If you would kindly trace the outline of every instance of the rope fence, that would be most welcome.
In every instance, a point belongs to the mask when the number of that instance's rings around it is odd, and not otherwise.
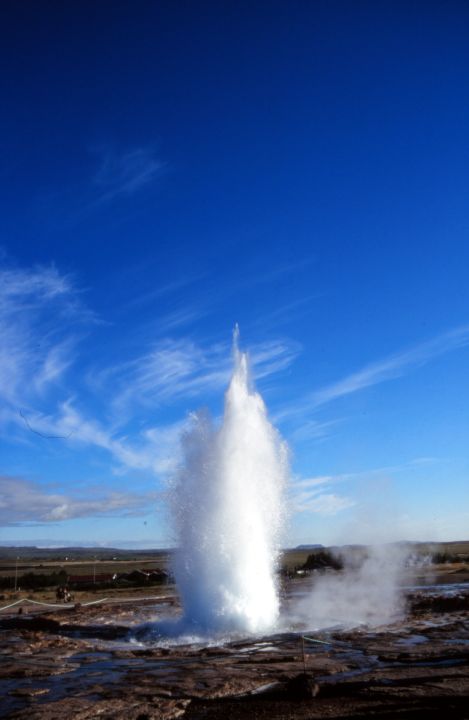
[[[333,644],[331,641],[325,641],[308,637],[307,636],[303,636],[303,639],[308,642],[321,644],[328,645],[330,645],[329,646]]]
[[[132,598],[114,598],[106,597],[95,600],[84,602],[54,603],[48,603],[26,598],[23,598],[0,608],[0,612],[21,604],[31,604],[58,609],[63,608],[75,608],[78,606],[85,607],[106,602],[106,601],[125,602],[146,601],[157,600],[159,601],[168,599],[172,597],[171,595],[166,595],[164,596],[155,596]]]

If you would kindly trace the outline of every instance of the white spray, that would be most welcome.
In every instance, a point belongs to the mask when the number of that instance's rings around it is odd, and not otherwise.
[[[204,631],[233,631],[262,632],[273,628],[279,613],[279,600],[275,573],[280,551],[280,538],[284,504],[283,495],[287,474],[287,457],[286,446],[268,419],[264,402],[251,384],[247,355],[238,350],[238,329],[234,332],[234,372],[226,394],[223,421],[219,429],[214,429],[207,413],[194,416],[192,429],[183,438],[184,464],[174,484],[171,503],[179,547],[175,557],[174,569],[184,608],[186,622]]]
[[[315,629],[336,625],[353,626],[360,624],[375,626],[389,623],[397,619],[403,611],[403,599],[401,582],[405,552],[402,546],[389,544],[369,546],[364,555],[358,562],[355,554],[344,549],[340,554],[345,568],[339,573],[325,573],[314,578],[312,591],[297,602],[292,611],[292,615],[295,620],[310,628]]]

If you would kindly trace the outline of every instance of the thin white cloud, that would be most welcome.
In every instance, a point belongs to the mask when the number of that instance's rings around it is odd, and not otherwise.
[[[298,477],[293,478],[290,488],[290,507],[294,513],[312,512],[324,515],[333,515],[357,505],[357,501],[350,496],[330,491],[330,487],[345,483],[368,480],[373,482],[382,480],[399,473],[412,473],[424,467],[441,461],[437,458],[415,458],[397,465],[372,468],[367,470],[330,475],[323,475],[304,478]]]
[[[179,458],[179,440],[187,422],[187,417],[169,425],[144,429],[129,439],[119,429],[127,424],[134,404],[157,406],[162,403],[171,403],[183,397],[192,397],[223,388],[227,383],[231,370],[231,362],[228,347],[224,345],[203,348],[191,341],[183,340],[166,340],[157,344],[152,352],[133,362],[114,368],[101,380],[101,384],[110,386],[115,396],[113,402],[115,420],[112,427],[104,425],[96,419],[88,417],[77,409],[72,399],[62,403],[55,415],[46,415],[30,410],[23,420],[31,431],[45,437],[61,438],[72,444],[80,443],[107,451],[118,465],[117,468],[150,471],[162,479],[174,470]],[[254,347],[252,355],[254,366],[260,376],[265,377],[286,367],[293,359],[297,349],[280,342],[270,342]],[[16,417],[16,422],[21,423],[21,417]]]
[[[165,339],[155,345],[151,352],[135,360],[104,372],[98,382],[102,397],[108,397],[113,409],[111,424],[99,421],[87,412],[79,410],[73,397],[60,403],[57,410],[49,414],[38,412],[33,405],[10,417],[18,426],[46,439],[64,440],[68,445],[80,444],[106,451],[116,464],[115,471],[119,473],[130,469],[150,472],[162,480],[175,470],[179,457],[179,440],[187,422],[187,417],[168,425],[145,428],[128,437],[126,432],[128,424],[135,415],[135,406],[157,407],[163,404],[171,404],[183,398],[194,398],[224,388],[228,382],[232,365],[228,345],[201,346],[187,339],[173,340]],[[254,346],[251,357],[257,376],[264,378],[287,367],[297,353],[297,347],[284,342],[274,341]]]
[[[276,373],[284,370],[290,366],[300,352],[300,344],[289,340],[275,340],[257,344],[250,347],[249,354],[253,369],[253,373],[256,380],[262,379]]]
[[[49,385],[59,380],[73,362],[73,354],[75,343],[69,338],[60,342],[46,350],[42,364],[39,368],[34,380],[34,385],[39,395],[43,392]]]
[[[146,494],[114,492],[103,493],[97,497],[92,493],[78,495],[50,492],[36,483],[20,478],[0,476],[0,526],[6,527],[27,524],[53,523],[76,518],[111,516],[116,517],[124,517],[145,514],[152,503],[156,502],[156,494]]]
[[[343,476],[333,476],[328,475],[324,476],[318,476],[309,478],[295,479],[293,485],[294,491],[313,488],[332,483]]]
[[[182,276],[175,280],[159,286],[135,296],[127,302],[125,310],[130,310],[154,303],[157,299],[177,295],[181,290],[185,290],[192,285],[207,277],[207,272],[200,272],[192,275]],[[142,272],[145,268],[138,266],[136,267]]]
[[[295,478],[291,485],[289,503],[291,512],[300,514],[305,512],[328,516],[335,515],[344,510],[354,506],[356,503],[352,498],[329,491],[328,486],[342,481],[348,476],[338,476],[327,475],[307,478]]]
[[[73,398],[61,403],[57,412],[47,415],[36,411],[31,407],[22,414],[10,415],[9,420],[37,435],[49,438],[60,439],[72,445],[80,444],[101,449],[110,454],[117,466],[117,473],[126,469],[149,471],[162,479],[174,471],[179,458],[179,441],[187,422],[187,417],[172,424],[147,428],[128,437],[123,430],[134,413],[132,407],[136,403],[153,406],[166,402],[171,403],[183,397],[191,397],[223,388],[227,383],[231,370],[228,347],[216,347],[206,350],[188,340],[160,342],[153,352],[132,363],[116,368],[103,382],[110,386],[115,395],[112,427],[78,410]],[[270,343],[255,347],[253,355],[255,365],[262,377],[283,369],[292,359],[295,352],[281,343]]]
[[[360,370],[347,376],[341,380],[325,387],[314,393],[310,396],[311,406],[316,407],[377,384],[402,376],[405,372],[424,365],[434,358],[465,346],[469,345],[469,325],[465,325],[438,336],[429,341],[417,345],[407,350],[392,355],[380,361],[367,365]]]
[[[84,398],[74,373],[65,374],[78,355],[78,335],[73,332],[76,325],[93,317],[81,304],[79,295],[70,278],[59,274],[54,268],[37,268],[33,270],[4,270],[0,272],[0,327],[1,333],[0,358],[0,422],[9,429],[9,439],[16,442],[38,442],[36,435],[48,440],[60,440],[71,446],[79,444],[104,450],[111,456],[117,473],[128,469],[146,471],[163,478],[173,470],[178,457],[179,437],[186,420],[159,427],[146,427],[127,436],[138,406],[156,408],[177,403],[183,398],[206,397],[207,393],[222,390],[228,381],[232,366],[229,344],[200,344],[186,337],[176,339],[164,338],[153,344],[151,349],[137,358],[110,368],[95,368],[94,381],[86,389],[94,391],[95,397],[88,406],[74,398]],[[255,376],[263,379],[288,367],[298,352],[298,345],[281,340],[258,344],[251,349]],[[180,313],[167,321],[175,325],[188,320],[188,316]],[[112,421],[97,420],[107,415]]]
[[[130,362],[119,365],[102,373],[98,380],[102,385],[112,384],[114,395],[114,407],[122,412],[132,404],[159,405],[175,401],[181,398],[193,398],[203,394],[221,390],[227,385],[232,368],[229,345],[225,344],[216,344],[205,346],[187,338],[174,339],[165,338],[154,345],[151,351]],[[285,369],[293,362],[299,351],[299,346],[293,342],[283,341],[271,341],[255,345],[250,348],[250,356],[254,375],[257,380],[263,379]]]
[[[4,268],[0,270],[0,398],[10,404],[18,404],[37,394],[42,394],[62,377],[72,361],[75,338],[70,328],[94,317],[83,305],[69,277],[62,275],[53,267],[38,267],[33,269],[24,270]]]
[[[293,510],[298,513],[308,512],[322,515],[331,516],[335,515],[344,510],[354,506],[356,502],[350,498],[332,493],[325,493],[317,494],[305,492],[296,496],[293,501]]]
[[[329,436],[331,429],[341,423],[341,419],[330,420],[322,422],[314,419],[307,419],[298,427],[288,434],[289,439],[295,442],[303,442],[315,440],[321,440]],[[283,418],[279,413],[279,421]]]
[[[224,284],[210,290],[210,296],[212,303],[219,304],[226,303],[233,299],[237,302],[237,296],[248,294],[258,286],[267,285],[276,285],[284,279],[307,270],[309,265],[315,261],[315,257],[306,257],[300,258],[290,263],[276,261],[264,256],[262,262],[243,267],[243,272],[235,277],[225,278]],[[257,300],[252,299],[256,306],[256,318],[252,322],[248,320],[246,325],[251,328],[258,328],[260,324],[264,333],[267,322],[271,321],[271,314],[260,315],[257,306]],[[297,307],[308,302],[310,297],[292,303],[291,312]],[[287,313],[289,307],[285,306],[283,310]],[[281,314],[283,309],[278,309]]]
[[[27,427],[30,431],[45,438],[61,439],[71,445],[81,444],[107,451],[117,465],[116,471],[131,470],[149,471],[162,479],[175,470],[179,455],[179,440],[187,422],[187,418],[166,426],[148,428],[134,435],[131,440],[124,435],[118,434],[95,419],[87,417],[78,411],[71,400],[61,404],[59,412],[53,416],[47,416],[31,411],[28,416],[24,416]]]
[[[265,259],[262,266],[252,270],[239,282],[239,286],[253,286],[261,284],[270,284],[278,280],[279,278],[293,274],[299,271],[303,271],[316,261],[316,257],[311,255],[296,259],[290,263],[282,262],[276,265],[270,267],[266,266]]]
[[[310,294],[280,306],[271,311],[256,317],[249,325],[250,328],[256,330],[260,329],[263,333],[268,328],[275,330],[282,326],[291,326],[293,316],[295,321],[313,312],[316,307],[314,303],[320,296],[318,292],[317,294]]]
[[[153,149],[146,147],[139,147],[122,152],[107,150],[102,157],[100,165],[94,178],[94,184],[97,193],[95,204],[107,203],[119,197],[133,195],[144,187],[152,183],[162,172],[164,165],[156,156]]]
[[[38,267],[29,271],[5,268],[0,271],[0,302],[2,309],[6,308],[8,303],[13,300],[20,309],[35,307],[44,301],[60,296],[68,298],[72,291],[72,285],[69,277],[60,275],[56,269],[52,267]]]
[[[428,341],[417,344],[406,350],[395,353],[381,360],[366,365],[361,369],[348,375],[343,378],[301,398],[280,409],[276,412],[276,421],[281,422],[301,418],[303,428],[304,422],[304,417],[321,407],[335,400],[390,380],[396,379],[413,370],[423,366],[434,359],[461,348],[469,346],[469,325],[463,325],[440,335]],[[301,434],[301,427],[297,430]]]
[[[191,324],[195,324],[197,322],[209,312],[192,304],[191,307],[181,307],[158,318],[155,323],[152,324],[153,334],[161,336],[171,333],[178,328]]]

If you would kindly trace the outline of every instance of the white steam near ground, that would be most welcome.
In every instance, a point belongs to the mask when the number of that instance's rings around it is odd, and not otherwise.
[[[399,619],[405,611],[405,594],[402,586],[409,577],[409,546],[396,541],[400,534],[399,501],[395,496],[392,482],[384,474],[362,480],[358,489],[361,502],[351,510],[349,523],[339,531],[343,545],[332,550],[344,567],[339,571],[315,572],[310,579],[311,591],[301,598],[291,612],[295,621],[312,629],[338,625],[351,627],[363,624],[370,626],[384,625]]]
[[[329,571],[313,576],[312,586],[307,595],[299,599],[290,610],[291,620],[311,629],[318,629],[335,625],[348,626],[356,626],[360,624],[371,626],[386,624],[395,620],[404,612],[404,601],[402,589],[402,579],[407,553],[405,548],[399,544],[367,546],[361,554],[351,547],[342,549],[339,556],[344,566],[341,571]]]

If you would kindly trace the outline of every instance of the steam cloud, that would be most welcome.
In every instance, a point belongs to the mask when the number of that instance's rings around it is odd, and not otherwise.
[[[367,548],[365,557],[360,558],[350,551],[342,555],[344,569],[338,573],[326,573],[315,578],[312,589],[306,597],[301,598],[291,612],[294,619],[310,629],[318,629],[338,625],[351,627],[361,624],[375,626],[394,621],[403,611],[402,591],[400,585],[406,553],[400,545],[373,545]]]

